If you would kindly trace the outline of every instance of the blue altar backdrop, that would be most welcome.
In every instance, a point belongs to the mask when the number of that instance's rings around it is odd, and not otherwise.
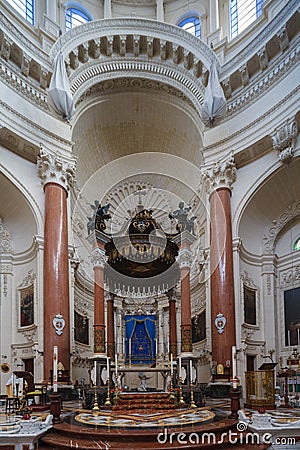
[[[126,331],[126,363],[137,364],[153,364],[156,360],[156,315],[128,315],[125,317]]]

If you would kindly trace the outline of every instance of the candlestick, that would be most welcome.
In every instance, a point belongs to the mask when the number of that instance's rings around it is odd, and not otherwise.
[[[192,381],[190,384],[191,396],[191,402],[190,407],[194,409],[194,408],[198,408],[197,407],[194,401],[193,385]]]
[[[171,371],[171,375],[173,375],[173,355],[171,352],[171,366],[170,367]]]
[[[58,390],[58,372],[57,368],[58,362],[58,347],[56,346],[54,346],[53,353],[53,392],[57,392]]]
[[[111,406],[110,395],[110,379],[108,376],[107,383],[107,397],[105,402],[105,406]]]
[[[182,379],[180,375],[179,380],[179,403],[180,405],[184,405],[185,403],[184,398],[183,400],[182,385]]]
[[[97,387],[95,383],[94,388],[94,404],[92,410],[92,414],[97,416],[98,414],[99,416],[99,412],[100,410],[98,405],[97,392]]]
[[[174,392],[173,381],[173,373],[171,373],[170,388],[170,394],[169,398],[170,400],[174,400],[175,398]]]

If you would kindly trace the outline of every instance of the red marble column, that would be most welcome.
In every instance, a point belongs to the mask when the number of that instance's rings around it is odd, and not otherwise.
[[[177,259],[180,269],[181,291],[181,353],[192,353],[192,328],[191,311],[190,288],[190,269],[192,261],[192,256],[189,244],[190,243],[183,238],[183,232],[182,235],[182,242],[179,251]],[[185,231],[185,236],[187,233]]]
[[[211,307],[212,329],[212,357],[214,361],[225,366],[226,359],[231,361],[232,349],[236,342],[235,327],[234,279],[233,276],[233,259],[232,236],[231,211],[231,205],[230,203],[231,191],[227,188],[216,189],[211,195],[210,200],[211,230],[210,258],[211,276]],[[222,326],[218,329],[215,324],[218,314],[222,314],[226,320],[226,324],[222,330]]]
[[[170,354],[171,352],[176,359],[177,356],[177,327],[176,306],[176,300],[173,295],[173,290],[172,290],[167,293],[167,294],[169,301],[169,334],[170,350]]]
[[[104,247],[102,244],[98,244],[98,245],[93,251],[92,261],[94,266],[94,353],[105,355],[105,316],[104,293],[104,266],[106,259]]]
[[[53,362],[52,358],[54,345],[58,347],[58,359],[64,366],[66,370],[70,370],[70,329],[69,306],[69,282],[68,259],[68,237],[67,214],[67,192],[61,185],[54,183],[47,183],[45,186],[45,211],[44,234],[44,377],[45,381],[49,380]],[[57,315],[61,315],[66,324],[61,331],[54,329],[53,321]]]
[[[114,358],[115,352],[117,350],[115,347],[114,325],[114,298],[112,295],[107,301],[107,356]]]

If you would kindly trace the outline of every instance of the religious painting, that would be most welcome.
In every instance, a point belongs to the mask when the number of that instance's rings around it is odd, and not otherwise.
[[[200,342],[206,338],[206,311],[204,310],[199,314],[193,317],[192,318],[192,343]]]
[[[34,287],[35,286],[31,285],[25,288],[21,289],[20,290],[20,323],[20,327],[26,327],[30,326],[34,324]]]
[[[284,291],[284,305],[285,327],[285,345],[291,347],[291,346],[296,347],[300,346],[300,287]]]
[[[89,345],[89,319],[85,316],[80,314],[76,311],[74,311],[74,315],[75,335],[75,341],[76,341],[82,344]]]
[[[245,323],[252,325],[257,325],[256,316],[256,291],[244,285],[244,319]]]

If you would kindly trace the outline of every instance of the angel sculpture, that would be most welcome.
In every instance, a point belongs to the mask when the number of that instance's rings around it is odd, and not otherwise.
[[[100,231],[104,231],[106,228],[105,220],[107,220],[111,219],[111,215],[107,213],[110,207],[110,204],[108,204],[104,206],[102,206],[99,204],[96,214],[95,221],[95,229]]]
[[[196,215],[188,219],[188,215],[191,209],[191,207],[184,207],[184,202],[180,202],[179,205],[179,209],[178,209],[168,215],[171,220],[176,218],[177,222],[176,229],[180,233],[186,230],[190,232],[194,235],[194,220],[196,219]]]

